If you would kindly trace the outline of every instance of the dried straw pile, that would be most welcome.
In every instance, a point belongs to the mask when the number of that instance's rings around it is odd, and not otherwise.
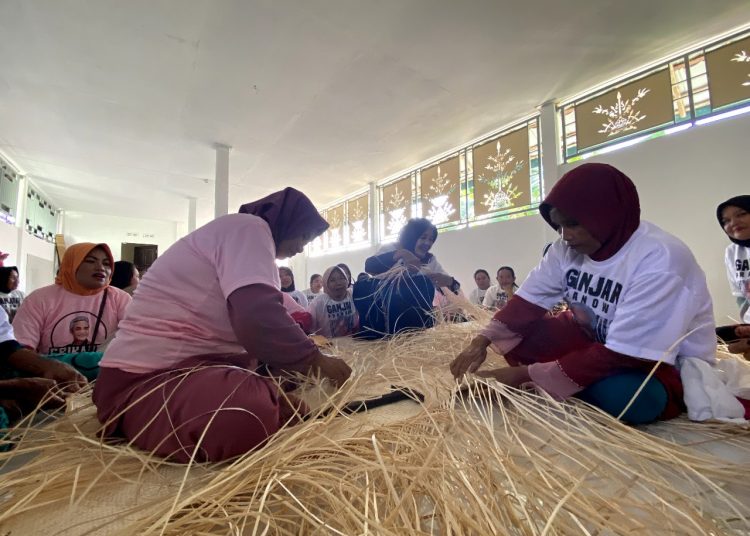
[[[337,341],[336,351],[351,361],[357,377],[344,391],[329,398],[322,389],[309,388],[306,399],[322,401],[322,408],[385,391],[392,385],[409,386],[427,395],[423,406],[407,401],[350,417],[332,414],[281,430],[266,447],[226,465],[178,466],[161,461],[121,444],[104,444],[96,438],[97,423],[87,397],[79,397],[80,407],[47,427],[29,429],[18,448],[1,456],[1,462],[35,454],[27,464],[0,476],[0,534],[248,534],[512,534],[516,535],[608,534],[742,534],[750,530],[749,431],[735,426],[694,424],[682,420],[648,427],[646,432],[631,428],[581,403],[558,403],[541,394],[524,393],[494,385],[475,386],[474,396],[457,395],[446,366],[478,328],[479,324],[441,325],[430,331],[385,342]]]

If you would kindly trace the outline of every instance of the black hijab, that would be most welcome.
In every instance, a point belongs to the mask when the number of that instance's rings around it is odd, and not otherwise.
[[[285,287],[281,286],[281,291],[289,293],[295,291],[295,284],[293,271],[290,268],[286,267],[279,267],[279,272],[284,272],[291,277],[292,281],[291,285],[287,287]]]
[[[750,195],[741,195],[732,198],[718,205],[716,212],[717,218],[722,229],[724,226],[722,222],[722,213],[725,208],[729,206],[733,206],[741,208],[750,214]],[[735,239],[729,236],[727,237],[734,243],[744,247],[750,247],[750,239],[742,240]]]
[[[11,289],[9,287],[9,279],[11,272],[15,272],[18,276],[19,273],[17,267],[13,266],[8,267],[0,267],[0,292],[5,293],[10,293]]]
[[[398,241],[401,247],[415,254],[416,243],[425,231],[431,230],[433,237],[433,243],[436,239],[438,234],[437,228],[428,220],[424,218],[415,218],[409,220],[400,232]],[[427,263],[432,258],[432,254],[428,252],[423,259],[419,259],[423,263]]]

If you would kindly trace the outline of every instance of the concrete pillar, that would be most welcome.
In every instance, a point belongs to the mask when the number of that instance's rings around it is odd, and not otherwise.
[[[369,199],[369,206],[371,226],[370,229],[370,242],[374,247],[379,243],[380,235],[379,208],[378,189],[375,181],[370,182]]]
[[[541,168],[544,187],[544,195],[546,195],[559,178],[559,166],[563,163],[558,141],[559,141],[559,132],[556,107],[555,101],[547,101],[542,105],[540,113],[540,126],[539,139],[542,151],[541,158]]]
[[[539,123],[540,125],[539,140],[542,152],[540,160],[543,183],[542,200],[560,177],[560,167],[564,161],[562,155],[559,143],[560,132],[555,101],[547,101],[541,107]],[[542,239],[547,243],[555,240],[559,237],[549,226],[545,225],[542,228]]]
[[[215,144],[216,158],[214,203],[215,201],[215,218],[228,214],[229,196],[229,154],[231,147],[221,144]]]

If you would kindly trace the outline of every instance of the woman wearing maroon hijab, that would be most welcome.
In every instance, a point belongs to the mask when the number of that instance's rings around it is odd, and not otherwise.
[[[451,370],[457,378],[470,371],[515,387],[531,381],[558,399],[577,396],[615,416],[634,424],[674,417],[683,411],[682,386],[675,365],[679,357],[696,357],[713,363],[715,348],[712,307],[704,275],[686,244],[652,224],[641,220],[636,186],[621,172],[608,164],[584,164],[563,175],[539,208],[543,219],[561,235],[506,306],[451,364]],[[477,373],[490,346],[498,353],[503,354],[511,367]],[[553,318],[546,312],[563,298],[571,309]],[[642,384],[643,388],[626,413],[621,414]],[[645,378],[658,363],[653,379]]]
[[[352,370],[341,360],[322,354],[288,313],[284,305],[275,259],[288,258],[302,251],[305,244],[326,230],[328,226],[305,195],[289,187],[265,198],[242,206],[239,213],[220,217],[176,242],[153,264],[144,277],[117,335],[105,352],[94,394],[99,419],[107,435],[127,438],[134,446],[177,461],[219,461],[245,453],[260,445],[291,417],[292,409],[301,403],[280,393],[275,382],[254,372],[261,364],[274,373],[291,372],[322,376],[339,385],[346,381]]]

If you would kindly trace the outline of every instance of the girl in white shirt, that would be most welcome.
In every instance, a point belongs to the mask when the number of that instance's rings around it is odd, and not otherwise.
[[[477,269],[474,274],[474,278],[477,288],[473,289],[468,298],[470,302],[475,305],[482,305],[486,294],[490,286],[490,277],[488,272],[483,269]]]
[[[308,306],[322,291],[323,287],[323,280],[321,274],[313,274],[310,279],[310,288],[303,291],[304,294],[308,302]]]
[[[684,410],[681,379],[674,365],[679,356],[699,358],[713,364],[716,350],[712,305],[703,273],[686,244],[650,223],[641,221],[638,195],[634,183],[620,171],[606,164],[586,163],[566,173],[552,189],[540,207],[541,216],[561,235],[511,300],[451,364],[451,370],[456,377],[478,370],[490,345],[512,366],[478,373],[515,387],[531,381],[558,399],[576,396],[618,417],[641,387],[640,393],[621,418],[626,422],[643,423],[675,417]],[[546,312],[564,297],[572,309],[553,317]],[[654,368],[654,377],[645,381]]]
[[[345,336],[353,334],[357,331],[359,319],[349,287],[349,279],[343,269],[338,266],[334,266],[327,269],[323,276],[323,292],[311,303],[308,310],[312,317],[312,332],[330,338]]]
[[[720,204],[717,208],[717,217],[720,224],[732,243],[726,248],[725,261],[730,288],[737,301],[742,322],[750,325],[750,195],[740,195],[732,198]],[[750,357],[750,339],[735,330],[735,334],[739,339],[730,343],[729,350],[734,353],[742,353]]]
[[[501,309],[514,294],[517,288],[515,272],[510,266],[504,266],[498,269],[496,276],[498,284],[490,287],[484,297],[483,304],[485,307],[493,309]]]
[[[18,309],[23,301],[25,297],[24,293],[18,289],[19,283],[19,273],[17,267],[12,266],[8,267],[0,267],[0,305],[6,312],[10,322],[12,322]]]

